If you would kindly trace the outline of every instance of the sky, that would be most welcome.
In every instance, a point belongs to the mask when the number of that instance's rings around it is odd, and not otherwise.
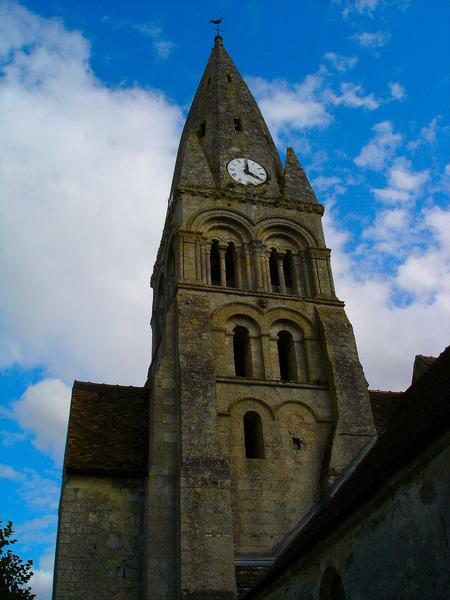
[[[20,556],[34,559],[33,589],[39,600],[50,600],[61,472],[71,388],[74,379],[142,386],[150,359],[151,272],[162,230],[177,147],[184,120],[212,46],[214,33],[208,19],[223,17],[224,44],[256,97],[284,161],[286,145],[294,147],[325,210],[324,225],[338,295],[344,302],[356,336],[360,358],[371,389],[402,390],[409,386],[415,354],[438,355],[450,342],[450,216],[449,35],[450,4],[445,0],[290,0],[282,2],[248,0],[142,1],[96,0],[95,4],[72,0],[26,0],[20,3],[0,1],[0,520],[14,520]]]

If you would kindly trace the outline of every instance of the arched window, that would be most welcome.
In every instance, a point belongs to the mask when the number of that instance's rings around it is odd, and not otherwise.
[[[226,283],[227,287],[236,287],[235,266],[235,249],[234,244],[230,243],[227,248],[225,255]]]
[[[270,274],[271,284],[274,289],[275,287],[278,292],[280,284],[277,261],[277,251],[273,248],[270,254],[269,262]]]
[[[210,260],[211,282],[212,285],[220,285],[221,281],[220,272],[220,259],[219,244],[217,240],[214,240],[211,245]]]
[[[235,369],[236,376],[241,377],[252,377],[252,363],[250,341],[248,330],[244,327],[240,326],[236,326],[233,331],[234,332],[233,339],[233,345]]]
[[[278,338],[277,342],[279,362],[281,381],[297,381],[297,374],[295,350],[293,337],[291,333],[283,330],[278,333]]]
[[[320,588],[320,600],[345,600],[345,595],[343,586],[341,578],[337,570],[333,567],[328,567],[325,572],[322,578]]]
[[[265,458],[263,432],[261,416],[256,411],[249,411],[244,416],[244,428],[245,446],[246,458]]]
[[[287,251],[283,259],[283,268],[285,283],[286,288],[291,292],[293,287],[292,268],[292,256],[291,251]]]

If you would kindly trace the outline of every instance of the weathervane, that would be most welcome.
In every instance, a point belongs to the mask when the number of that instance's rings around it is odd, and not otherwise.
[[[221,23],[223,19],[223,17],[219,17],[221,18],[210,20],[209,22],[215,26],[216,30],[216,37],[221,37],[221,35],[220,35],[223,30],[221,30],[219,26]]]

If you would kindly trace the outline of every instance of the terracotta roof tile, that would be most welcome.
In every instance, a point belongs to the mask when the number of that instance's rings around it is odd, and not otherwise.
[[[104,473],[130,476],[143,474],[147,471],[148,453],[148,389],[138,387],[100,384],[75,381],[73,387],[65,459],[65,469],[69,472],[83,472]]]

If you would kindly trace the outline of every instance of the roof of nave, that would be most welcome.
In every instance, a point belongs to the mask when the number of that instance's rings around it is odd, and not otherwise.
[[[315,514],[307,521],[299,523],[297,531],[287,546],[282,550],[269,574],[258,583],[254,589],[248,594],[248,598],[257,597],[258,593],[304,556],[355,513],[357,509],[372,499],[388,480],[421,456],[432,443],[438,441],[450,428],[450,346],[435,361],[429,361],[429,368],[403,393],[371,391],[370,396],[378,431],[382,434],[374,445],[364,457],[344,474],[341,481],[337,480],[331,496],[318,503]]]
[[[70,472],[79,472],[128,476],[144,475],[147,471],[148,453],[148,389],[139,387],[101,384],[75,381],[73,387],[65,459],[65,471]]]

